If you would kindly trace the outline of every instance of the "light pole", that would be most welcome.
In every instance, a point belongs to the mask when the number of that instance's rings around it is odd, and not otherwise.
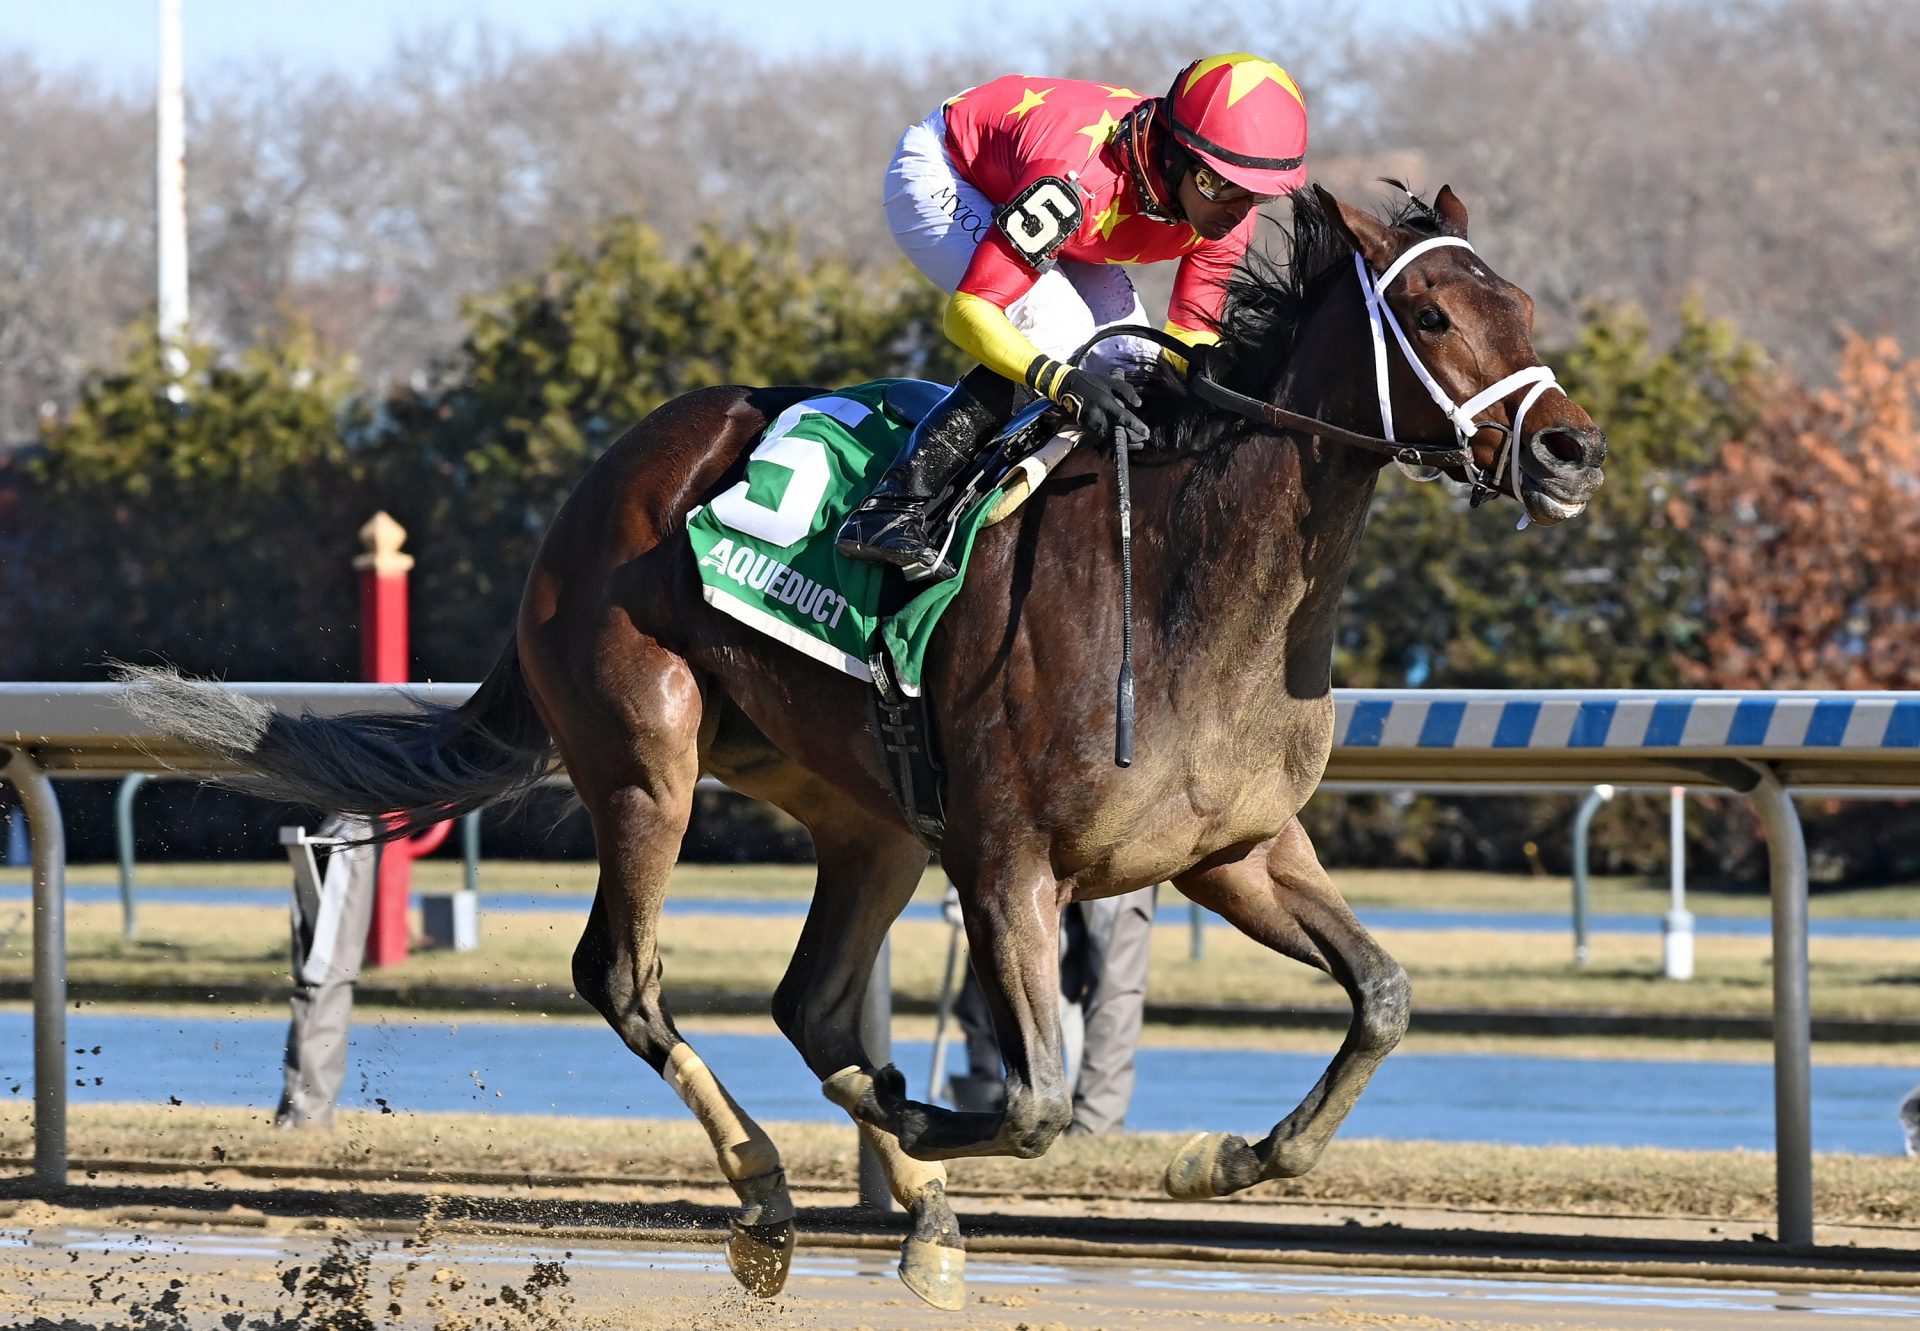
[[[180,0],[158,0],[158,73],[156,93],[157,145],[156,182],[157,187],[158,331],[164,345],[167,366],[175,381],[169,388],[169,395],[176,403],[185,397],[182,380],[189,369],[183,343],[188,317],[188,276],[184,156],[184,90]]]

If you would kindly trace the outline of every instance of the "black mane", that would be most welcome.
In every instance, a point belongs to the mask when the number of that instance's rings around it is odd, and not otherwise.
[[[1226,298],[1219,324],[1220,342],[1210,353],[1210,373],[1227,387],[1268,401],[1293,355],[1307,318],[1326,296],[1328,285],[1349,271],[1350,246],[1328,218],[1315,192],[1304,188],[1291,195],[1291,226],[1284,232],[1284,251],[1276,256],[1251,248],[1225,284]],[[1181,377],[1162,366],[1142,383],[1143,417],[1154,431],[1153,451],[1169,454],[1205,451],[1243,436],[1251,423],[1200,402],[1186,393]],[[1387,181],[1406,196],[1380,216],[1387,225],[1427,235],[1441,235],[1441,222],[1429,204],[1397,181]]]

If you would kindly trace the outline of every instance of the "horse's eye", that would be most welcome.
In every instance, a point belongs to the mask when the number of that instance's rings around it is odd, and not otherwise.
[[[1419,310],[1416,315],[1416,325],[1422,331],[1435,334],[1445,331],[1449,325],[1447,317],[1438,307],[1429,305]]]

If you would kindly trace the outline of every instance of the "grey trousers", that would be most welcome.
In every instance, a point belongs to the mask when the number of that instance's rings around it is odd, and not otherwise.
[[[354,984],[360,974],[375,896],[379,848],[368,844],[315,850],[320,869],[321,893],[317,911],[303,904],[300,891],[292,894],[292,954],[294,985],[284,1059],[284,1087],[274,1120],[282,1127],[323,1126],[332,1118],[345,1078]],[[372,828],[367,819],[335,815],[323,821],[317,836],[354,838],[367,836]],[[327,955],[316,955],[314,950],[322,919],[332,914],[331,939],[320,939]]]
[[[1082,1005],[1084,1025],[1080,1063],[1074,1085],[1074,1113],[1070,1132],[1103,1133],[1122,1131],[1136,1081],[1135,1054],[1143,1022],[1157,886],[1130,893],[1080,905],[1087,918],[1089,982]]]
[[[1157,886],[1114,897],[1069,906],[1062,920],[1061,1019],[1067,1076],[1074,1089],[1073,1133],[1102,1133],[1122,1130],[1135,1083],[1135,1053],[1142,1025]],[[1002,1071],[999,1049],[977,978],[970,967],[954,1014],[966,1038],[970,1076],[955,1080],[955,1097],[961,1108],[997,1109],[996,1095]]]

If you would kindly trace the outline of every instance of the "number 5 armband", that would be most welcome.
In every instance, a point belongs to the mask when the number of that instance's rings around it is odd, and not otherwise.
[[[1058,176],[1043,176],[1033,181],[994,213],[994,221],[1016,253],[1038,271],[1050,266],[1054,255],[1077,233],[1085,214],[1083,199],[1074,185]]]

